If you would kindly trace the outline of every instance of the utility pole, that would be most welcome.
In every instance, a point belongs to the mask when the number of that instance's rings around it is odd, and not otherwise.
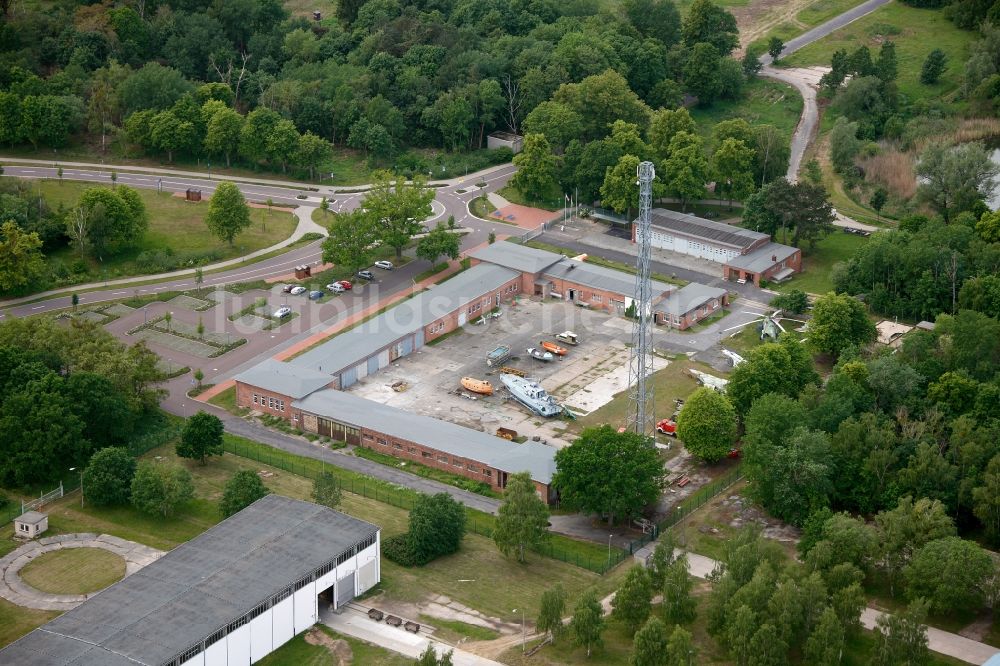
[[[654,165],[646,160],[638,166],[639,206],[639,217],[636,223],[636,240],[637,244],[636,277],[633,306],[635,317],[633,327],[629,369],[629,406],[626,415],[626,427],[650,442],[654,441],[655,435],[654,427],[655,419],[653,408],[653,388],[647,381],[653,370],[652,341],[652,298],[650,276],[650,250],[651,228],[652,184],[655,177]]]

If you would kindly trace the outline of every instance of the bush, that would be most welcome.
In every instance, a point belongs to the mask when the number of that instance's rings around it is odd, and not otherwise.
[[[770,304],[772,307],[796,314],[805,312],[808,306],[808,300],[807,296],[803,291],[795,289],[775,297]]]
[[[418,557],[415,549],[408,533],[403,533],[382,539],[382,552],[383,556],[395,563],[405,567],[411,567],[421,565],[425,563],[420,561]]]
[[[233,474],[225,486],[223,496],[220,502],[220,510],[224,518],[228,518],[263,497],[270,493],[269,489],[265,486],[258,475],[251,470],[242,470]]]

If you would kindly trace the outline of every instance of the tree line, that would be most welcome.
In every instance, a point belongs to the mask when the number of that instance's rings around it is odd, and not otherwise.
[[[329,158],[331,145],[347,145],[377,158],[421,162],[411,147],[435,147],[454,151],[483,147],[486,133],[497,129],[518,132],[529,114],[543,102],[569,103],[582,117],[587,142],[606,132],[608,110],[621,102],[614,93],[587,98],[585,88],[563,88],[612,72],[643,109],[676,108],[687,93],[703,104],[739,95],[745,67],[730,56],[739,43],[735,17],[709,0],[696,0],[682,17],[672,0],[629,0],[611,8],[592,0],[518,2],[441,0],[403,4],[395,0],[342,3],[334,15],[315,21],[292,15],[275,0],[213,4],[200,0],[144,1],[134,6],[87,5],[68,0],[42,12],[29,7],[3,14],[3,58],[0,69],[0,143],[60,148],[82,131],[105,146],[128,144],[172,158],[177,154],[285,168],[291,165],[309,173]],[[610,119],[636,120],[625,112]],[[745,62],[752,71],[755,57]]]
[[[162,392],[157,386],[163,377],[157,366],[157,356],[141,343],[127,347],[98,326],[75,320],[66,326],[49,318],[11,319],[0,326],[0,381],[4,390],[0,393],[0,482],[6,485],[26,486],[61,479],[70,467],[83,467],[95,451],[104,447],[126,445],[137,431],[141,420],[146,419],[157,406]]]

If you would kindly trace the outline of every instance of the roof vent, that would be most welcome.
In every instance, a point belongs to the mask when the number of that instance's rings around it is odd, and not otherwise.
[[[571,263],[568,268],[568,270],[571,270],[575,268],[575,264]]]
[[[771,260],[773,261],[777,261],[776,256],[777,255],[772,255],[772,256]]]

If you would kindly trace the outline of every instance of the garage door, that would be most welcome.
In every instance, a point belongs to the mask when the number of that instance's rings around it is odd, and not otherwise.
[[[339,608],[354,598],[355,594],[355,573],[353,572],[344,578],[338,580],[336,592],[337,596],[336,605]]]
[[[371,375],[375,374],[379,369],[379,356],[377,355],[369,358],[367,363],[368,367],[368,374]]]
[[[340,381],[340,389],[345,389],[357,382],[357,377],[356,368],[353,367],[346,370],[341,374]]]

